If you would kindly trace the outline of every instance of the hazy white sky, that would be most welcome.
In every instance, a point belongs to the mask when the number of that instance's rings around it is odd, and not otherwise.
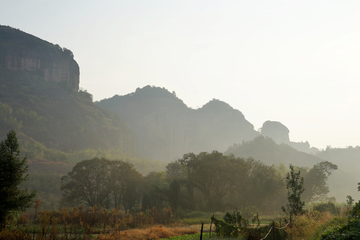
[[[138,87],[149,85],[159,86],[175,92],[189,107],[198,108],[214,98],[224,101],[242,112],[257,130],[265,120],[280,121],[289,128],[291,141],[308,141],[312,146],[324,148],[328,145],[339,147],[360,145],[360,1],[307,0],[297,1],[274,0],[270,1],[184,0],[142,1],[136,0],[116,1],[64,0],[60,1],[38,0],[0,0],[0,24],[14,27],[71,50],[80,66],[80,87],[87,89],[98,100],[111,97],[116,94],[123,95],[134,91]]]

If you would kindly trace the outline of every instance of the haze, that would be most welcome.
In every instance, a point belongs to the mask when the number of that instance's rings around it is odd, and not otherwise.
[[[0,1],[0,24],[14,27],[71,50],[80,66],[80,86],[93,94],[95,101],[116,95],[123,95],[133,92],[136,88],[151,85],[162,87],[172,91],[190,107],[198,108],[214,98],[227,102],[234,108],[239,109],[257,130],[267,120],[279,121],[289,128],[291,141],[308,141],[312,146],[323,148],[329,145],[336,147],[360,145],[360,96],[358,92],[360,88],[360,30],[359,1],[171,1],[33,1]]]

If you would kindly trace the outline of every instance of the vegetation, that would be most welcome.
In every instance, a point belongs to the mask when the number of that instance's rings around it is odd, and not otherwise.
[[[0,211],[0,230],[5,223],[6,218],[13,212],[23,210],[31,205],[33,199],[36,195],[35,190],[28,194],[27,190],[20,190],[19,185],[26,180],[28,176],[27,173],[26,175],[28,166],[27,165],[26,158],[21,159],[20,156],[19,145],[17,141],[16,134],[14,131],[10,131],[7,135],[6,139],[0,142]]]
[[[78,92],[68,88],[66,85],[54,82],[45,82],[42,78],[36,77],[29,72],[25,71],[13,71],[1,69],[0,72],[0,112],[5,112],[4,116],[0,117],[0,136],[8,132],[10,127],[24,135],[23,140],[27,142],[38,142],[49,148],[67,152],[78,151],[88,149],[102,149],[107,150],[120,149],[124,154],[135,155],[136,142],[134,134],[127,124],[114,114],[100,108],[93,102],[90,94],[84,91]]]
[[[251,141],[245,141],[240,144],[235,144],[226,150],[225,154],[233,154],[237,157],[244,158],[252,157],[266,164],[285,164],[287,165],[292,164],[300,167],[311,166],[324,160],[308,153],[298,151],[295,149],[285,144],[277,144],[272,138],[261,136],[259,136]]]
[[[141,174],[135,170],[131,164],[121,161],[111,161],[104,159],[96,159],[85,160],[75,165],[72,171],[62,178],[61,190],[63,191],[63,204],[72,206],[76,205],[85,204],[89,206],[105,205],[108,210],[112,206],[116,208],[121,206],[126,210],[132,210],[137,204],[140,197],[141,184],[143,179]]]
[[[322,234],[318,239],[325,240],[337,239],[338,240],[348,240],[359,239],[360,237],[360,200],[353,208],[350,212],[350,214],[346,223],[339,226],[339,225],[329,229],[324,230]]]
[[[303,186],[304,184],[304,178],[300,178],[300,170],[296,173],[294,169],[294,166],[290,165],[290,173],[287,174],[286,181],[286,187],[288,191],[288,195],[287,196],[288,202],[286,206],[287,207],[282,206],[282,210],[284,213],[288,213],[290,216],[290,222],[292,222],[294,217],[298,215],[303,213],[303,208],[305,204],[305,202],[301,200],[301,195],[304,191],[305,190]]]
[[[159,160],[167,162],[172,161],[185,153],[190,152],[212,151],[213,150],[223,151],[229,146],[234,143],[252,139],[258,135],[251,124],[246,120],[241,112],[234,109],[226,103],[215,99],[212,100],[199,109],[192,109],[188,107],[173,93],[163,88],[151,86],[146,86],[142,88],[137,88],[135,92],[122,96],[115,95],[111,98],[102,100],[97,103],[101,108],[106,109],[116,114],[128,123],[138,137],[138,149],[141,154],[152,160]]]
[[[88,208],[81,207],[75,207],[71,209],[61,208],[57,211],[41,210],[42,203],[38,199],[34,206],[34,213],[23,214],[16,219],[13,219],[12,224],[8,224],[0,233],[0,239],[27,239],[86,239],[94,234],[98,235],[103,234],[99,239],[111,239],[115,236],[122,236],[124,230],[157,225],[167,225],[173,222],[173,215],[171,208],[157,209],[148,209],[144,212],[138,211],[132,214],[122,211],[118,208],[108,210],[104,207],[96,206]],[[192,229],[175,229],[171,230],[160,227],[158,231],[156,227],[152,227],[153,230],[164,233],[163,237],[175,236],[183,234],[195,233],[199,231]],[[129,231],[126,235],[132,235]]]

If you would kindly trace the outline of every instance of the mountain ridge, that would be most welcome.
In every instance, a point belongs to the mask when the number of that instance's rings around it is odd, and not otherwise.
[[[101,107],[117,114],[121,118],[125,120],[135,132],[139,140],[139,150],[143,155],[148,156],[152,159],[159,159],[163,161],[171,161],[180,157],[187,152],[194,152],[218,150],[224,150],[235,142],[240,142],[243,140],[249,140],[258,135],[251,123],[247,121],[242,113],[238,110],[233,109],[230,105],[219,100],[212,100],[205,104],[202,108],[196,109],[191,109],[181,100],[164,88],[148,86],[142,88],[138,88],[135,92],[122,96],[116,96],[96,102]],[[145,147],[151,145],[154,149]],[[229,127],[234,126],[232,130]]]

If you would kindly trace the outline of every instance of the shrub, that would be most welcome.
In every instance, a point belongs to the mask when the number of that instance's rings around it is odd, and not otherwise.
[[[316,211],[323,213],[324,212],[328,212],[334,215],[339,215],[340,213],[340,207],[337,207],[334,203],[330,202],[326,203],[322,203],[318,204],[313,207],[313,210]]]

